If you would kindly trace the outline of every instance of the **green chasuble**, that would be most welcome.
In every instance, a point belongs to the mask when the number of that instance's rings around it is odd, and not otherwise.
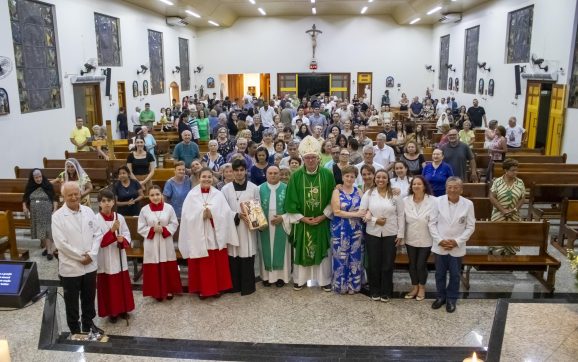
[[[270,236],[270,231],[268,228],[260,232],[260,236],[262,249],[264,266],[267,271],[280,270],[284,269],[285,247],[287,240],[287,235],[284,230],[282,224],[277,224],[275,230],[273,243],[271,243]],[[269,211],[271,191],[266,182],[259,186],[260,192],[261,206],[271,228],[271,224],[269,218]],[[276,190],[276,215],[282,215],[286,213],[284,207],[287,185],[281,182]]]
[[[335,180],[331,171],[320,166],[314,174],[308,174],[303,166],[293,174],[290,179],[287,187],[285,205],[286,213],[301,214],[306,217],[315,217],[323,215],[323,210],[330,204],[333,191],[335,187]],[[326,219],[319,224],[314,226],[301,222],[294,224],[292,232],[294,240],[294,246],[295,250],[294,259],[294,264],[304,266],[308,266],[319,265],[324,258],[327,257],[327,251],[330,246],[330,220]]]

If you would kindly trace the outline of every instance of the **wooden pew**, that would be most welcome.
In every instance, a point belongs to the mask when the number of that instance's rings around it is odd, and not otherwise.
[[[131,245],[126,251],[128,261],[133,263],[133,281],[135,282],[139,280],[142,275],[142,266],[139,270],[139,262],[141,265],[143,260],[144,254],[144,250],[143,243],[144,239],[138,232],[138,217],[134,216],[126,216],[125,219],[130,232],[131,238]],[[182,259],[182,255],[175,245],[175,250],[177,259]],[[176,246],[178,238],[179,229],[178,228],[173,237]]]
[[[14,221],[11,211],[0,211],[0,259],[6,259],[6,254],[9,253],[9,260],[29,260],[29,250],[18,249],[17,244]]]
[[[108,175],[108,182],[112,181],[115,177],[114,176],[117,171],[121,166],[126,165],[126,159],[117,159],[108,161],[103,159],[78,159],[81,166],[85,169],[89,168],[93,169],[99,168],[103,168],[107,169]],[[48,159],[44,156],[43,161],[44,168],[60,168],[64,169],[65,160]]]
[[[538,248],[538,255],[526,255],[520,254],[506,256],[483,254],[469,248],[461,263],[466,269],[461,278],[465,288],[469,290],[470,286],[470,272],[472,268],[483,271],[510,271],[514,270],[527,271],[535,277],[552,293],[555,287],[555,275],[562,263],[547,253],[549,230],[549,225],[548,221],[530,222],[526,221],[518,222],[506,222],[476,221],[475,231],[467,243],[467,247],[490,247],[509,246]],[[398,253],[395,260],[396,268],[407,268],[409,262],[407,254]],[[428,264],[434,264],[433,254],[428,260]],[[543,277],[546,271],[546,278]]]
[[[484,198],[488,197],[488,184],[486,183],[464,183],[463,186],[463,191],[462,196],[467,198],[478,197]]]
[[[485,133],[483,132],[475,132],[475,138],[474,142],[485,142]]]
[[[553,172],[542,172],[538,173],[530,172],[518,172],[517,177],[523,180],[526,186],[534,184],[573,184],[578,183],[578,173],[567,172],[563,173]]]
[[[578,164],[554,163],[519,163],[518,168],[518,172],[526,172],[539,173],[543,172],[558,173],[578,173]],[[493,173],[494,177],[499,177],[503,175],[504,171],[500,163],[495,163],[493,166]],[[578,182],[578,178],[576,181]]]
[[[0,210],[9,210],[13,212],[12,214],[14,222],[15,228],[30,228],[30,219],[26,218],[22,209],[22,201],[28,179],[19,178],[17,179],[0,179]],[[57,186],[54,190],[57,196],[60,194],[60,190]]]
[[[490,201],[489,197],[469,197],[468,199],[472,201],[474,205],[474,209],[476,220],[490,220],[492,212],[493,206]]]
[[[559,232],[557,238],[552,240],[552,245],[558,249],[563,255],[567,255],[567,249],[573,250],[575,241],[578,237],[578,200],[569,200],[568,198],[564,198],[561,208],[561,212]],[[568,243],[564,243],[566,237]]]
[[[578,184],[534,184],[530,184],[530,189],[528,205],[528,220],[551,219],[556,219],[560,218],[561,212],[560,206],[564,198],[571,200],[578,200]],[[578,182],[578,179],[573,179],[577,182]],[[542,206],[537,206],[541,204]]]
[[[108,185],[108,181],[109,177],[107,168],[85,168],[84,170],[88,175],[94,187],[104,187]],[[50,179],[54,179],[58,177],[63,170],[63,168],[43,168],[42,171],[45,176]],[[29,175],[33,168],[20,168],[19,166],[15,166],[15,178],[28,178]]]
[[[512,148],[508,150],[508,155],[516,154],[517,155],[543,155],[544,150],[542,149],[536,149],[523,148],[519,149],[516,149],[515,152]],[[476,155],[479,154],[488,154],[488,149],[474,147],[472,150]]]
[[[66,159],[70,158],[74,158],[78,160],[83,159],[100,159],[99,155],[95,152],[73,152],[65,151],[64,155]],[[127,150],[123,151],[115,151],[115,155],[117,159],[118,160],[122,160],[120,159],[126,160],[128,156],[131,153]]]
[[[527,155],[512,153],[507,153],[505,158],[511,158],[516,160],[520,163],[566,163],[567,155],[565,154],[558,156],[534,155]]]

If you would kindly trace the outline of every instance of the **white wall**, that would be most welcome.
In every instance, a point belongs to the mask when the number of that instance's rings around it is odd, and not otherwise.
[[[78,75],[81,67],[88,59],[97,57],[94,18],[93,12],[97,12],[120,18],[122,57],[122,67],[112,67],[111,89],[112,99],[104,96],[105,84],[101,83],[102,116],[104,120],[111,119],[114,125],[118,111],[117,96],[117,81],[126,81],[127,106],[130,112],[138,105],[143,107],[145,102],[151,103],[151,108],[157,112],[162,107],[170,104],[169,85],[172,80],[180,84],[180,76],[171,72],[179,62],[178,37],[189,38],[190,63],[191,69],[195,63],[195,30],[188,28],[175,28],[167,26],[162,16],[122,2],[109,0],[43,0],[55,5],[57,38],[58,42],[59,68],[62,83],[61,94],[63,107],[55,110],[20,114],[18,90],[15,71],[0,81],[0,87],[5,88],[9,94],[11,113],[6,116],[0,116],[0,133],[2,137],[0,144],[0,152],[5,160],[0,168],[0,178],[14,177],[13,168],[16,164],[22,167],[42,166],[42,157],[63,158],[65,149],[73,150],[69,140],[70,132],[74,126],[75,118],[72,84],[66,74]],[[165,94],[132,98],[132,82],[137,79],[141,90],[144,78],[150,80],[149,73],[137,77],[136,71],[140,64],[149,64],[147,29],[163,32],[164,51]],[[5,55],[14,60],[14,55],[7,1],[1,1],[0,6],[0,34],[6,35],[0,43],[0,54]],[[193,92],[181,92],[181,97]]]
[[[507,124],[507,119],[512,115],[517,117],[520,125],[523,121],[527,80],[521,80],[522,94],[515,100],[514,64],[506,64],[507,24],[508,12],[533,4],[534,12],[531,45],[531,52],[545,59],[551,69],[563,68],[566,74],[558,77],[558,83],[567,84],[571,69],[570,56],[575,28],[574,24],[576,4],[576,0],[558,0],[554,2],[549,0],[502,0],[489,2],[473,9],[464,15],[463,20],[457,24],[442,24],[435,26],[433,33],[434,48],[432,62],[437,69],[439,62],[439,38],[450,33],[450,53],[449,62],[457,68],[455,73],[450,72],[453,78],[459,77],[461,82],[459,93],[437,90],[433,93],[435,97],[451,94],[457,98],[459,104],[470,106],[473,98],[477,98],[486,110],[488,119],[496,119],[502,124]],[[478,69],[478,79],[483,78],[487,89],[489,79],[495,79],[495,92],[493,97],[485,95],[463,93],[464,48],[465,44],[465,29],[480,25],[478,62],[486,62],[491,69],[490,73]],[[578,115],[578,110],[569,109],[566,118],[562,152],[568,153],[570,162],[578,163],[578,147],[572,146],[569,136],[578,132],[578,125],[570,119]],[[529,64],[526,71],[532,71]]]
[[[400,26],[388,16],[377,17],[367,16],[336,16],[334,17],[271,17],[241,18],[229,28],[216,28],[198,29],[197,49],[202,49],[198,55],[198,62],[205,66],[204,70],[197,78],[197,85],[205,84],[208,77],[218,78],[219,74],[238,73],[271,73],[271,94],[277,94],[277,73],[308,72],[312,53],[310,36],[304,32],[314,24],[324,33],[319,35],[316,56],[318,64],[317,72],[350,72],[352,81],[356,79],[357,72],[373,72],[373,103],[379,103],[385,87],[386,76],[394,76],[396,84],[401,82],[401,92],[396,88],[390,88],[391,101],[396,103],[402,91],[411,94],[424,94],[427,84],[431,84],[431,78],[424,68],[425,63],[429,63],[432,49],[431,34],[431,26]],[[356,85],[352,89],[352,96],[356,91]]]

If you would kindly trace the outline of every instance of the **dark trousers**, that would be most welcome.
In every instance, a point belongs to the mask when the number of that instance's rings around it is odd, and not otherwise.
[[[462,257],[454,257],[450,255],[435,255],[435,256],[436,274],[435,272],[436,281],[437,297],[441,299],[446,299],[454,302],[458,299],[459,293],[460,277],[461,273]],[[449,271],[449,284],[447,281],[447,274]]]
[[[241,292],[241,295],[249,295],[256,291],[254,266],[255,256],[243,258],[239,257],[233,257],[229,256],[229,264],[233,288],[231,292]]]
[[[128,129],[126,130],[119,130],[121,140],[122,139],[128,139]]]
[[[65,305],[67,324],[72,334],[79,333],[81,329],[79,322],[79,297],[80,297],[82,316],[82,322],[86,329],[92,325],[92,321],[96,316],[95,304],[97,271],[75,277],[60,277],[64,293]]]
[[[393,277],[394,265],[397,249],[395,243],[396,235],[377,237],[365,233],[368,262],[368,279],[371,297],[390,297],[393,291]]]
[[[427,280],[428,273],[427,266],[427,260],[431,252],[431,247],[414,247],[406,244],[406,248],[409,261],[409,272],[411,280],[412,285],[425,285]]]

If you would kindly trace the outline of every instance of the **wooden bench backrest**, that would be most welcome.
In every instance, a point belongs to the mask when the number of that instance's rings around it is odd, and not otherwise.
[[[540,256],[546,253],[548,241],[549,225],[547,221],[509,222],[483,221],[476,221],[476,227],[474,232],[466,246],[531,246],[540,248]]]
[[[578,184],[530,184],[529,204],[540,203],[560,203],[564,198],[568,198],[570,200],[578,200]]]
[[[22,212],[22,203],[24,192],[0,192],[0,210],[8,210],[16,212]]]
[[[157,142],[156,148],[157,154],[164,154],[169,153],[170,148],[170,144],[169,140],[159,139]]]
[[[153,182],[157,180],[161,180],[165,181],[169,179],[174,176],[175,176],[175,169],[173,168],[155,168],[154,173],[152,178]]]
[[[18,178],[16,179],[0,179],[0,192],[20,193],[24,193],[28,179],[26,178]]]
[[[566,154],[559,156],[534,155],[523,155],[510,152],[506,154],[506,158],[511,158],[516,160],[520,163],[566,163]]]
[[[518,172],[532,172],[536,173],[541,172],[561,172],[565,173],[569,172],[578,173],[578,164],[554,163],[519,163],[518,168]],[[495,177],[499,177],[503,175],[504,171],[501,163],[495,163],[493,166],[493,174]]]
[[[18,251],[16,241],[16,237],[14,224],[14,220],[11,211],[0,211],[0,237],[6,237],[9,239],[1,244],[0,245],[0,254],[5,254],[6,250],[10,250],[10,256],[12,260],[18,260]]]
[[[474,209],[476,220],[490,220],[493,206],[492,205],[489,198],[485,197],[471,197],[467,199],[472,201],[474,205]]]
[[[104,159],[78,159],[79,164],[84,168],[107,168],[109,162]],[[48,159],[44,156],[43,161],[44,168],[59,168],[64,169],[66,160],[64,159]]]
[[[489,166],[490,160],[490,156],[487,154],[477,154],[475,157],[476,163],[476,167],[479,169],[487,169]]]
[[[542,172],[538,173],[530,172],[518,172],[517,177],[523,180],[527,188],[534,183],[537,184],[573,184],[578,183],[578,173],[567,172],[563,173],[553,172]]]
[[[73,152],[65,151],[65,157],[66,159],[70,158],[74,158],[78,160],[85,159],[99,159],[99,156],[97,152]],[[123,159],[125,161],[130,153],[127,148],[123,151],[115,150],[115,155],[118,160]]]
[[[474,197],[484,197],[482,198],[488,197],[488,185],[485,183],[464,183],[463,186],[463,191],[462,196],[467,198]]]
[[[569,222],[578,222],[578,200],[569,200],[568,198],[564,198],[561,208],[562,211],[560,224],[563,225]]]
[[[475,132],[475,142],[485,142],[485,133],[483,132]]]
[[[100,184],[106,183],[108,180],[108,172],[106,168],[85,168],[84,170],[88,175],[92,182]],[[56,179],[63,170],[63,168],[43,168],[42,171],[45,176],[50,179]],[[28,178],[29,174],[34,169],[30,168],[21,168],[17,166],[15,168],[15,178]]]

